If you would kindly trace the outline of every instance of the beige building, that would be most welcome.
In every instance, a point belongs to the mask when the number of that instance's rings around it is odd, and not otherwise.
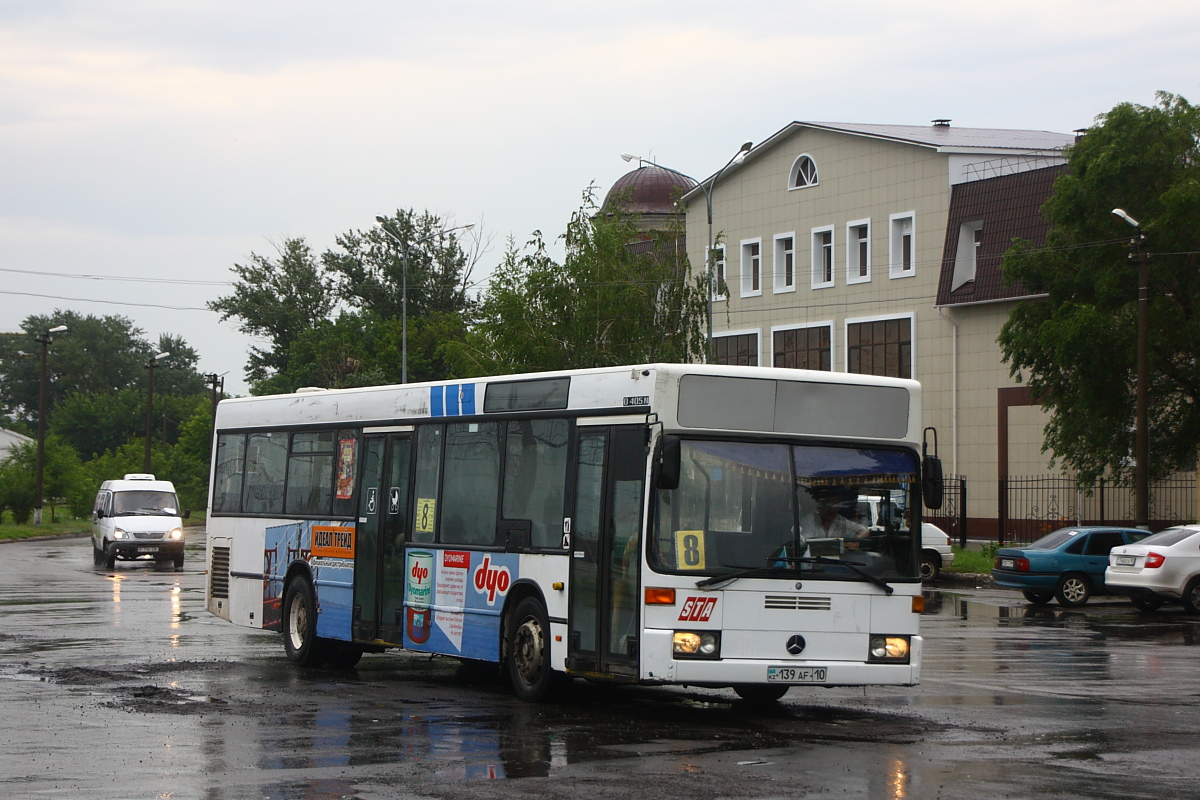
[[[750,150],[744,159],[685,195],[688,253],[693,265],[705,264],[709,235],[705,189],[711,193],[716,269],[725,289],[714,301],[713,336],[717,361],[912,377],[924,385],[924,423],[936,427],[946,472],[967,478],[967,531],[972,537],[996,538],[1000,530],[999,478],[1003,475],[1048,474],[1048,456],[1040,452],[1045,418],[1003,364],[995,339],[1013,304],[1026,294],[1020,287],[1005,287],[999,278],[999,258],[1015,236],[1038,241],[1046,232],[1038,210],[1065,161],[1063,148],[1074,141],[1074,135],[1039,131],[956,128],[943,119],[928,127],[793,122]]]

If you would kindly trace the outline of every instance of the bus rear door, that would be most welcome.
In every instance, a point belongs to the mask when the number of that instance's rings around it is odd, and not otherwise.
[[[365,434],[363,451],[363,475],[356,531],[356,540],[352,633],[356,641],[381,642],[396,645],[402,645],[404,588],[404,543],[408,532],[409,495],[412,449],[412,436],[410,430],[395,432]]]

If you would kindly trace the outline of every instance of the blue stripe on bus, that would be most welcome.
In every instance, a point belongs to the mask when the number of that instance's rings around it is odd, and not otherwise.
[[[461,385],[461,413],[465,415],[472,415],[476,414],[475,399],[475,385],[471,383]]]
[[[430,388],[430,415],[433,417],[462,415],[467,416],[476,414],[476,397],[475,384],[471,383],[458,385],[436,386]]]
[[[432,417],[444,416],[443,399],[443,395],[444,387],[438,386],[433,386],[430,390],[430,413]]]

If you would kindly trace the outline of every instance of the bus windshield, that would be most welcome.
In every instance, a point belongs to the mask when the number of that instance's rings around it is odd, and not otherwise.
[[[901,449],[797,445],[707,440],[682,440],[679,488],[657,491],[649,559],[654,569],[661,572],[707,576],[761,568],[789,576],[801,571],[815,579],[864,580],[864,574],[881,579],[917,579],[917,552],[909,510],[918,501],[916,452]]]

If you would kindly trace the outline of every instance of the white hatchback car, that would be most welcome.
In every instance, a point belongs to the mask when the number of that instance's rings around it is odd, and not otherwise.
[[[1185,525],[1166,529],[1134,544],[1115,546],[1109,553],[1109,564],[1105,572],[1105,583],[1116,592],[1128,595],[1135,606],[1143,610],[1155,610],[1167,599],[1180,599],[1189,613],[1200,614],[1200,525]]]

